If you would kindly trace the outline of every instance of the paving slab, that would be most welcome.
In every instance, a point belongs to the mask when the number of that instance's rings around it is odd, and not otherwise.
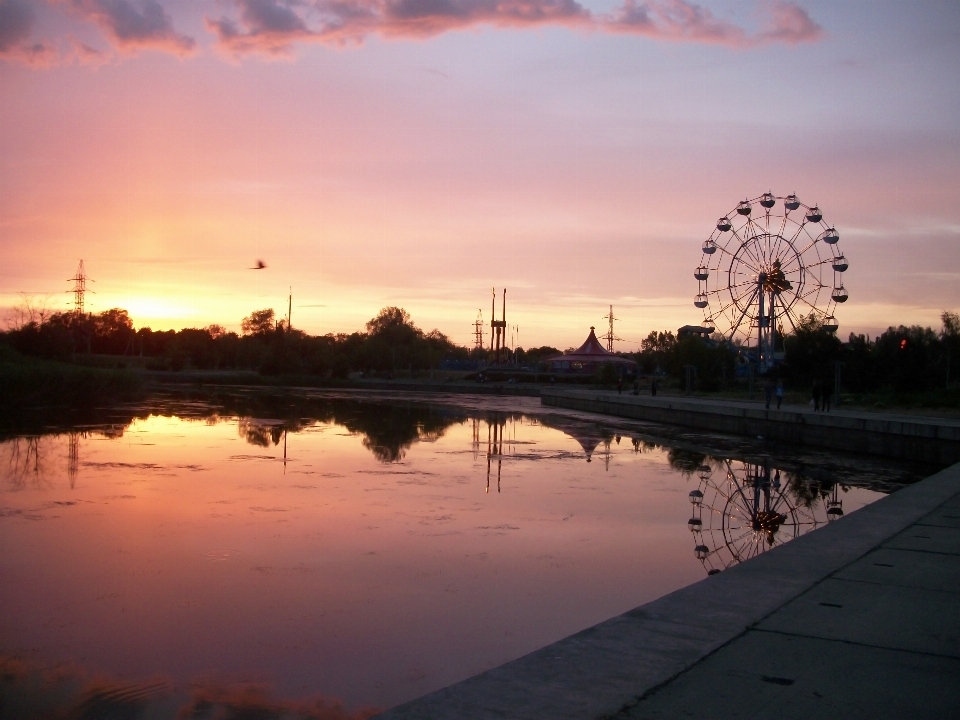
[[[884,547],[949,554],[960,555],[960,528],[916,524],[898,534],[885,543]]]
[[[900,586],[891,586],[841,580],[831,578],[822,582],[757,625],[757,629],[787,634],[828,639],[960,658],[960,594]]]
[[[926,516],[920,520],[918,524],[923,525],[930,525],[944,527],[960,528],[960,504],[956,507],[943,507],[937,511]]]
[[[872,552],[833,575],[836,579],[916,588],[946,592],[960,593],[960,556],[921,552],[885,547]]]
[[[960,713],[960,660],[834,641],[751,631],[664,687],[649,694],[641,702],[616,717],[630,720],[726,718],[796,720],[815,718],[835,718],[872,720],[914,718],[956,718]]]

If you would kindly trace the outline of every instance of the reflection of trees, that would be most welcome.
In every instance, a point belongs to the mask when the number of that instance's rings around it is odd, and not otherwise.
[[[58,433],[41,436],[25,436],[13,438],[0,443],[0,447],[6,456],[6,462],[3,468],[3,477],[14,490],[23,489],[28,483],[36,486],[49,486],[51,482],[51,473],[56,475],[57,471],[51,464],[59,468],[59,463],[50,463],[51,452],[62,436]],[[80,439],[87,436],[88,432],[72,432],[67,434],[66,473],[71,488],[75,487],[78,474]]]
[[[707,458],[706,454],[695,452],[690,450],[675,448],[669,448],[667,455],[667,461],[671,468],[681,473],[686,477],[690,476],[697,471]]]
[[[830,495],[837,484],[832,475],[820,469],[799,469],[798,471],[785,473],[787,480],[788,489],[798,504],[808,508]]]
[[[373,407],[356,407],[347,415],[334,420],[351,431],[364,434],[362,442],[381,462],[396,462],[403,458],[407,449],[416,442],[438,440],[450,425],[464,421],[466,417],[429,406],[407,405],[381,405]]]
[[[7,478],[14,489],[22,489],[29,482],[38,484],[45,480],[45,453],[39,436],[15,438],[6,442],[8,454],[7,471]]]
[[[287,427],[285,423],[269,420],[265,421],[257,418],[241,417],[238,421],[238,433],[249,444],[266,448],[270,446],[271,442],[274,446],[278,445]],[[300,426],[292,429],[299,430]]]
[[[285,431],[296,432],[316,423],[338,424],[349,431],[363,436],[361,442],[379,460],[386,463],[399,461],[403,458],[407,449],[417,442],[432,441],[441,437],[450,425],[466,421],[468,415],[463,409],[412,402],[370,402],[338,398],[292,399],[288,396],[228,397],[217,397],[216,407],[211,407],[208,417],[226,418],[239,415],[238,432],[248,443],[261,447],[279,444]]]

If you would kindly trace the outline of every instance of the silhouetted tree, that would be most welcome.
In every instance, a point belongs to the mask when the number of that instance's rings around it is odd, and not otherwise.
[[[241,328],[244,335],[250,335],[261,336],[273,331],[275,327],[274,319],[275,313],[273,309],[266,309],[255,311],[249,316],[244,318],[241,323]]]

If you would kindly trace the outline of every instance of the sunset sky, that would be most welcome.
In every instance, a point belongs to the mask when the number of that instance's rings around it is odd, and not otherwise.
[[[942,309],[960,310],[960,2],[647,0],[0,0],[0,307],[10,308],[27,295],[65,309],[71,278],[81,257],[91,278],[90,311],[126,307],[139,328],[199,327],[218,322],[234,330],[253,309],[286,309],[288,286],[293,288],[293,324],[311,333],[353,332],[385,305],[402,305],[423,329],[438,328],[459,343],[470,343],[478,307],[489,321],[490,287],[507,287],[507,313],[522,346],[576,346],[613,304],[623,350],[632,350],[648,331],[699,322],[692,272],[718,216],[767,190],[820,205],[851,265],[844,279],[851,298],[839,311],[840,332],[878,332],[895,323],[938,326]]]

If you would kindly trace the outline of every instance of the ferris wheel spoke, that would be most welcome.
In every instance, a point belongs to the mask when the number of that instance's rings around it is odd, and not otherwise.
[[[735,538],[728,540],[729,544],[734,545],[740,542],[743,538],[748,537],[754,533],[752,527],[747,526],[744,532],[743,532]],[[735,530],[732,527],[731,530]]]
[[[803,264],[802,255],[798,253],[791,253],[786,262],[781,264],[781,269],[784,273],[803,272],[806,268],[812,265]]]
[[[794,332],[798,331],[797,330],[797,326],[795,321],[793,317],[792,309],[792,302],[790,306],[784,305],[782,303],[783,309],[783,314],[785,314]]]
[[[812,313],[818,316],[826,316],[826,312],[818,308],[803,297],[798,296],[797,299],[805,304],[811,309]]]
[[[744,286],[755,287],[757,284],[757,280],[755,276],[749,276],[741,281],[734,284],[729,285],[724,289],[733,290]]]
[[[736,296],[732,292],[730,295],[730,302],[722,307],[724,311],[732,305],[734,305],[739,309],[745,312],[750,306],[752,300],[747,302],[745,307],[741,305],[741,301],[749,294],[756,294],[757,290],[755,286],[751,286],[746,288],[742,293]]]
[[[811,248],[815,246],[819,239],[819,235],[815,236],[811,235],[809,231],[806,227],[806,222],[800,229],[806,232],[806,236],[809,242],[796,252],[801,255],[805,253]],[[796,239],[801,234],[798,232],[793,242],[796,244]]]
[[[732,234],[740,244],[742,250],[747,254],[749,254],[757,265],[756,271],[759,272],[758,268],[762,266],[762,262],[760,258],[757,257],[749,242],[747,242],[742,238],[737,230],[731,229]],[[752,221],[748,220],[746,227],[750,231]],[[743,257],[738,254],[734,257]]]
[[[785,210],[784,215],[781,216],[780,226],[777,235],[782,239],[784,232],[786,228],[786,224],[788,220],[788,213],[790,212]]]

